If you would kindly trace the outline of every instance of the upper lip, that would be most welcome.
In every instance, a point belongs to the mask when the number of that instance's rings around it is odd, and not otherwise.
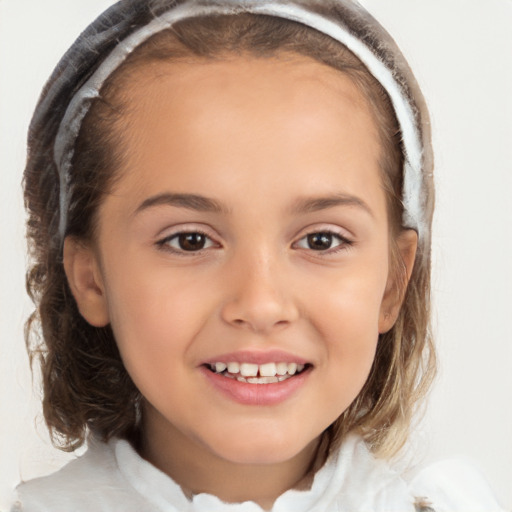
[[[260,365],[273,362],[278,363],[294,363],[306,365],[310,362],[303,358],[285,351],[277,350],[259,351],[247,350],[232,352],[218,355],[201,362],[206,365],[218,362],[230,363],[228,362],[249,363]]]

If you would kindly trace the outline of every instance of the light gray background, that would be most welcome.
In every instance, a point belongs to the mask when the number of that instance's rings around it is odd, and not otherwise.
[[[413,439],[416,455],[426,461],[461,455],[471,458],[481,467],[503,504],[512,510],[512,338],[510,319],[512,312],[512,60],[512,0],[364,0],[365,4],[396,38],[415,71],[431,109],[436,154],[437,210],[435,221],[433,285],[436,336],[440,354],[441,370],[425,420]],[[40,89],[63,52],[92,19],[113,2],[108,0],[0,0],[0,419],[0,509],[5,506],[10,489],[19,481],[53,471],[70,458],[51,448],[39,414],[38,391],[33,391],[23,339],[23,323],[32,306],[24,294],[24,219],[20,182],[24,159],[26,129]]]

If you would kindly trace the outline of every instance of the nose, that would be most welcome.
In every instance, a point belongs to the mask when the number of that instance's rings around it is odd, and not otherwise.
[[[296,321],[299,317],[299,309],[291,287],[286,285],[287,270],[278,264],[268,256],[260,256],[238,261],[236,267],[231,267],[229,274],[228,298],[223,305],[221,313],[223,321],[235,327],[249,330],[261,334],[269,334],[274,330],[286,327]]]

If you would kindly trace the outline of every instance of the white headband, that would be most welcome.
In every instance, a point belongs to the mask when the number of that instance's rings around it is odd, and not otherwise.
[[[392,102],[402,134],[404,150],[404,181],[402,195],[404,210],[403,225],[416,229],[421,239],[428,229],[421,198],[422,188],[422,140],[410,102],[390,70],[376,55],[369,46],[343,26],[319,14],[307,10],[302,6],[295,4],[256,0],[223,0],[222,5],[203,5],[193,0],[189,0],[153,19],[150,23],[135,31],[119,43],[82,87],[77,92],[68,106],[56,136],[54,150],[54,160],[58,170],[60,179],[60,208],[59,231],[62,241],[65,235],[70,197],[70,175],[75,144],[82,123],[91,105],[92,100],[100,96],[100,90],[108,78],[137,47],[154,35],[170,27],[176,22],[189,18],[212,15],[232,14],[240,12],[269,15],[298,22],[315,29],[338,41],[354,53],[386,90]]]

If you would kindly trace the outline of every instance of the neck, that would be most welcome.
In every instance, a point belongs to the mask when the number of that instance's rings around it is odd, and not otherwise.
[[[238,503],[251,500],[266,510],[270,510],[277,497],[290,489],[306,489],[311,486],[313,474],[311,469],[316,458],[318,440],[314,441],[294,457],[282,462],[267,464],[243,464],[226,460],[211,450],[188,437],[161,417],[159,421],[152,417],[151,421],[147,421],[147,415],[155,414],[146,407],[140,451],[141,456],[172,478],[180,486],[189,500],[194,494],[205,493],[211,494],[228,503]]]

